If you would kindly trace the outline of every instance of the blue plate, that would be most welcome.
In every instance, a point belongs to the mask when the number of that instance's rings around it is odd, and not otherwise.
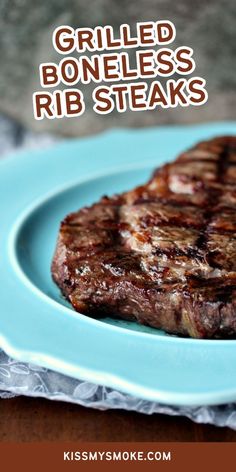
[[[68,141],[45,151],[19,153],[0,162],[0,187],[1,191],[0,208],[1,221],[0,244],[1,263],[0,280],[0,346],[11,356],[22,361],[39,364],[71,376],[118,389],[144,399],[176,405],[190,405],[217,404],[236,400],[236,340],[195,340],[169,336],[159,331],[132,323],[108,319],[98,321],[74,312],[61,296],[51,279],[50,266],[60,221],[67,213],[94,202],[102,195],[127,190],[147,179],[154,167],[174,158],[179,152],[199,140],[222,134],[236,134],[236,124],[231,122],[193,126],[163,127],[139,130],[114,130],[94,137]]]

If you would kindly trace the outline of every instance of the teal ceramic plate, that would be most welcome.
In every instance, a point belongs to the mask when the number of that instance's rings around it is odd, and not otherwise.
[[[232,122],[178,127],[163,127],[139,130],[116,130],[93,137],[64,142],[56,147],[36,152],[29,151],[6,158],[0,162],[0,187],[1,191],[0,208],[1,221],[0,242],[0,297],[0,346],[11,356],[22,361],[38,364],[74,377],[111,387],[145,399],[176,405],[195,405],[223,403],[236,400],[236,340],[215,341],[186,339],[166,335],[160,331],[120,321],[105,320],[95,320],[74,312],[61,296],[50,275],[50,266],[60,221],[68,213],[93,202],[103,195],[130,189],[134,186],[143,182],[149,177],[154,167],[174,158],[179,152],[199,140],[222,134],[236,133],[236,124]]]

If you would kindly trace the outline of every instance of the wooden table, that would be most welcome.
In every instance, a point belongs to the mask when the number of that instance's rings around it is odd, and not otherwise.
[[[23,397],[0,400],[0,441],[70,441],[129,441],[236,441],[236,432],[226,428],[218,428],[213,426],[196,424],[185,418],[157,414],[150,416],[132,412],[118,411],[101,411],[89,409],[68,403]]]

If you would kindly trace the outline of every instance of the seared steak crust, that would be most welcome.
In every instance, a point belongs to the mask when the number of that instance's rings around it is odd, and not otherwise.
[[[200,338],[216,338],[236,336],[236,137],[219,137],[199,144],[179,156],[174,162],[157,169],[148,183],[131,191],[111,197],[103,197],[98,203],[70,215],[62,222],[56,249],[52,264],[52,275],[64,295],[77,311],[96,317],[109,315],[136,321],[177,334]]]

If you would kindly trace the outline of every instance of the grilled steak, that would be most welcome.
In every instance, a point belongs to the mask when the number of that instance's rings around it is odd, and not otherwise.
[[[52,275],[64,295],[77,311],[94,317],[109,316],[133,320],[176,334],[200,338],[216,338],[236,336],[236,137],[219,137],[199,144],[179,156],[174,162],[157,169],[148,183],[123,194],[103,198],[92,206],[67,216],[61,225],[57,246],[52,265]]]

